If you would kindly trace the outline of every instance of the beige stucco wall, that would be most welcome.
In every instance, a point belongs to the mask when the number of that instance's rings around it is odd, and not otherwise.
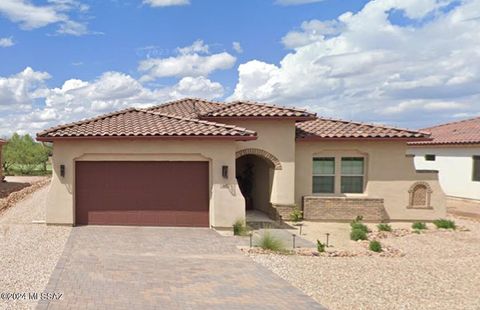
[[[268,152],[275,156],[280,162],[282,167],[281,170],[274,170],[272,182],[271,199],[271,204],[287,205],[291,205],[295,203],[295,122],[290,120],[266,120],[262,121],[254,120],[236,120],[228,122],[240,127],[244,127],[257,132],[258,138],[257,140],[236,143],[236,150],[238,151],[249,148],[257,148]]]
[[[297,142],[296,147],[296,158],[295,162],[296,168],[295,183],[296,187],[295,200],[297,204],[301,205],[303,196],[312,194],[312,159],[315,155],[322,156],[345,156],[360,155],[366,157],[366,181],[364,194],[352,194],[346,195],[338,193],[334,194],[325,194],[324,197],[335,196],[341,196],[383,198],[385,203],[385,208],[391,220],[431,220],[446,216],[445,196],[439,184],[437,173],[420,173],[415,170],[413,158],[406,156],[407,147],[406,143],[400,142],[332,142]],[[409,202],[409,190],[413,184],[419,181],[428,182],[432,190],[431,201],[432,210],[426,209],[407,209]],[[337,188],[341,180],[336,180]]]
[[[75,208],[74,204],[75,186],[74,182],[75,178],[75,161],[89,160],[94,161],[113,161],[117,160],[126,161],[208,161],[210,165],[210,224],[215,227],[230,227],[238,219],[243,219],[245,215],[244,201],[237,184],[235,177],[235,154],[236,146],[234,141],[193,141],[131,140],[79,140],[75,141],[60,141],[54,143],[53,160],[53,177],[47,203],[47,224],[62,224],[75,225]],[[226,165],[230,168],[228,180],[223,178],[221,172],[222,165]],[[60,167],[63,163],[66,173],[65,177],[60,177]]]

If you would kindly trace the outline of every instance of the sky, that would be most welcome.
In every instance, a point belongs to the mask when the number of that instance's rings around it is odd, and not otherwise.
[[[250,100],[309,109],[320,116],[414,128],[418,128],[480,115],[480,0],[228,0],[37,0],[0,0],[0,136],[8,136],[14,132],[34,134],[45,128],[133,106],[144,107],[186,97],[197,97],[218,101]]]

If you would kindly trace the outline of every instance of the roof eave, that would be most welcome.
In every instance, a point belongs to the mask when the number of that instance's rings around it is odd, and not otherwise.
[[[70,141],[87,140],[135,140],[139,139],[144,140],[218,140],[223,141],[227,140],[236,141],[247,141],[256,140],[258,136],[247,135],[249,136],[82,136],[60,137],[36,137],[36,140],[40,142]]]
[[[478,141],[458,142],[440,142],[428,141],[424,142],[420,141],[413,141],[409,143],[409,145],[414,146],[452,146],[471,145],[480,145],[480,140]]]
[[[378,137],[343,137],[345,138],[338,137],[334,138],[314,136],[310,136],[308,137],[297,137],[296,140],[298,142],[321,141],[333,141],[337,142],[344,141],[365,141],[388,142],[410,142],[417,141],[415,142],[424,141],[431,141],[431,138],[418,138],[410,137],[412,138],[404,137],[397,137],[399,138],[391,137],[384,137],[386,138]]]

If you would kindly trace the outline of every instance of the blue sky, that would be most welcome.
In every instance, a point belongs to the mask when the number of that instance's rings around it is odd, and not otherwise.
[[[440,122],[479,115],[480,56],[478,52],[480,21],[480,4],[478,0],[380,0],[376,1],[342,0],[252,0],[248,1],[200,0],[132,0],[125,1],[53,0],[45,1],[2,0],[0,6],[0,135],[7,135],[14,131],[33,132],[58,123],[79,119],[132,105],[150,105],[186,96],[198,96],[216,100],[247,99],[302,107],[314,110],[320,115],[418,128]]]

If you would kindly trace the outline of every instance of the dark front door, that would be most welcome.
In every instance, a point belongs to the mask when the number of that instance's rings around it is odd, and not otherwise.
[[[160,162],[112,161],[76,161],[75,193],[76,225],[131,225],[154,226],[176,226],[209,227],[209,175],[208,162],[186,162],[164,161]]]

